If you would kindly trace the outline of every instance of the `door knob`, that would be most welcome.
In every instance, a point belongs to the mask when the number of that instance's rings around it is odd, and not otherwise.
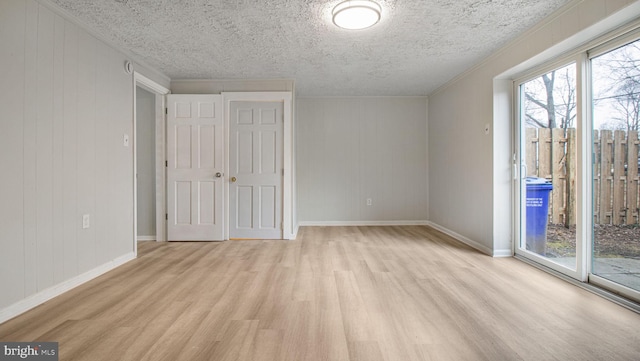
[[[230,180],[232,183],[236,182],[237,178],[236,180],[236,177],[231,177]]]
[[[218,178],[222,177],[222,173],[218,172],[214,175]]]

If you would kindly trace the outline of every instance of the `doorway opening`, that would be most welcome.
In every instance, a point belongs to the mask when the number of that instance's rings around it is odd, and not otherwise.
[[[136,86],[136,128],[135,132],[136,156],[136,171],[137,207],[136,211],[137,217],[137,241],[156,241],[156,230],[155,167],[155,104],[156,102],[155,95],[139,86]]]
[[[169,93],[168,89],[134,70],[133,79],[133,92],[134,96],[133,107],[133,170],[136,175],[133,180],[134,198],[133,212],[134,216],[134,242],[133,246],[134,252],[137,256],[137,240],[149,240],[162,241],[166,240],[165,207],[165,199],[164,195],[165,183],[164,161],[165,157],[164,136],[164,119],[165,95]],[[138,117],[139,109],[144,119],[140,119],[142,135],[138,136]],[[138,174],[139,170],[145,173],[142,179],[142,184],[138,184]],[[143,229],[138,231],[139,224],[138,217],[143,217],[142,224]],[[138,157],[138,146],[140,142],[142,147],[139,161]],[[139,191],[144,202],[139,206]],[[143,189],[150,184],[153,190]],[[138,164],[139,162],[152,163],[152,165],[148,164]],[[137,105],[140,99],[140,107]]]

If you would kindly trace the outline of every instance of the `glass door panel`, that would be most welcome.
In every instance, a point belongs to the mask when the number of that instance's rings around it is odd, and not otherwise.
[[[520,185],[520,239],[518,253],[554,268],[576,271],[576,112],[576,65],[573,63],[541,75],[520,85]]]
[[[639,194],[638,175],[640,171],[640,148],[638,134],[640,127],[640,41],[635,41],[591,59],[593,132],[593,239],[591,273],[604,279],[640,292],[640,255]]]

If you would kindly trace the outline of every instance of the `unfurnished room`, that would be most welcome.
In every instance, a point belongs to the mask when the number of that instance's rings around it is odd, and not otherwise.
[[[248,361],[593,360],[640,360],[640,1],[616,0],[182,0],[0,0],[0,162],[4,176],[0,183],[0,360],[244,360]]]

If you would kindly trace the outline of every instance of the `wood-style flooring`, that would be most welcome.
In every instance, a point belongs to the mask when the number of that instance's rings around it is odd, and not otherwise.
[[[139,258],[1,325],[0,341],[59,341],[60,360],[170,360],[332,361],[493,360],[640,360],[640,315],[511,258],[495,259],[479,253],[430,228],[418,226],[399,227],[302,227],[296,241],[230,241],[219,243],[139,243]]]

